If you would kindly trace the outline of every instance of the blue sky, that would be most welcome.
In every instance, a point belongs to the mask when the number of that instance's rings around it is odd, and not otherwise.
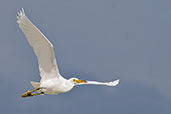
[[[34,113],[40,113],[45,114],[49,113],[72,114],[88,114],[86,113],[105,114],[114,113],[121,114],[170,114],[171,98],[170,84],[171,76],[171,31],[171,6],[170,8],[171,1],[167,0],[91,0],[36,0],[0,0],[0,31],[1,35],[0,40],[0,97],[0,113],[6,114],[17,113],[23,113],[27,114]],[[122,80],[119,85],[115,87],[109,87],[88,85],[84,86],[77,86],[71,91],[65,94],[60,94],[55,96],[51,95],[46,95],[23,99],[20,97],[22,93],[33,88],[29,82],[32,81],[39,81],[39,76],[37,60],[32,50],[18,26],[16,20],[17,13],[21,8],[25,9],[26,14],[29,18],[48,38],[54,45],[57,61],[61,74],[66,78],[76,77],[87,80],[110,81],[116,79]]]

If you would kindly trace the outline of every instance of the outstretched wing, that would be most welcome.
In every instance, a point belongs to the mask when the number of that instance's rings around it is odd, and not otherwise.
[[[119,84],[119,80],[115,80],[110,82],[103,82],[93,81],[79,80],[74,80],[76,86],[77,85],[82,85],[87,84],[96,85],[100,85],[111,86],[115,86]]]
[[[107,82],[103,82],[91,81],[87,81],[87,84],[91,84],[100,85],[113,86],[115,86],[119,84],[119,80],[113,80],[115,81]]]
[[[56,76],[60,76],[58,68],[56,63],[56,59],[55,57],[53,45],[51,43],[40,31],[27,17],[25,14],[23,8],[22,11],[19,12],[17,18],[18,19],[17,22],[19,24],[19,28],[23,31],[30,45],[32,46],[35,53],[38,59],[40,75],[43,78],[48,78]]]

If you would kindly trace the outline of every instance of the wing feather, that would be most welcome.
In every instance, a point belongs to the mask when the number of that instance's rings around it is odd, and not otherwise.
[[[76,83],[76,85],[82,85],[86,84],[97,85],[101,85],[110,86],[114,86],[118,85],[120,80],[116,80],[109,82],[105,82],[91,81],[87,81],[87,79],[85,84],[85,82],[81,83]]]
[[[23,31],[26,37],[26,38],[31,46],[32,46],[35,53],[38,59],[40,75],[41,77],[45,77],[48,76],[47,79],[50,76],[54,77],[55,76],[60,76],[60,74],[56,63],[56,59],[53,46],[51,43],[41,32],[27,17],[25,14],[23,8],[22,11],[19,12],[17,18],[18,19],[17,22],[19,24],[19,28]]]

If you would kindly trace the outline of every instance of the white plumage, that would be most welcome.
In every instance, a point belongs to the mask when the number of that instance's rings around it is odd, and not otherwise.
[[[28,91],[22,95],[22,97],[35,96],[33,95],[44,94],[54,94],[63,93],[68,91],[72,89],[75,85],[90,84],[102,85],[111,86],[116,86],[119,82],[119,80],[117,80],[110,82],[102,82],[90,81],[80,80],[76,78],[71,78],[67,80],[60,75],[56,61],[56,59],[53,46],[51,43],[40,31],[27,17],[25,14],[23,9],[18,13],[17,20],[18,18],[17,23],[19,24],[19,28],[23,31],[30,45],[32,46],[35,53],[38,59],[39,66],[39,70],[41,78],[40,83],[38,82],[32,82],[30,83],[34,86],[35,90],[31,91]],[[39,93],[35,94],[31,93],[35,91],[38,90]]]

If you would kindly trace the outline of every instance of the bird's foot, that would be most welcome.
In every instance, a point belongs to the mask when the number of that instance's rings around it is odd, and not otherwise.
[[[33,96],[35,95],[30,91],[29,90],[23,94],[22,95],[23,98]]]

